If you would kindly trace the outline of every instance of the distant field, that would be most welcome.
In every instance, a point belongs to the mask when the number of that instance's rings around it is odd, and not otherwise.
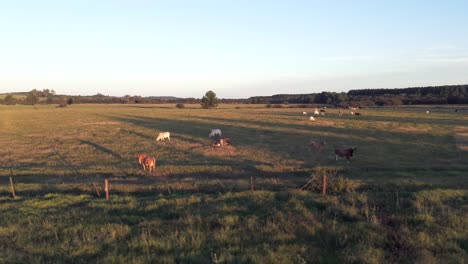
[[[205,110],[190,104],[184,109],[177,109],[172,105],[72,105],[64,109],[49,105],[29,106],[0,106],[0,263],[42,263],[46,262],[103,263],[210,263],[214,252],[221,263],[463,263],[468,256],[468,108],[455,113],[452,107],[376,108],[358,110],[363,116],[338,115],[338,109],[327,109],[327,114],[310,121],[302,112],[313,113],[311,108],[267,108],[263,105],[223,105],[216,109]],[[317,166],[338,170],[341,176],[352,181],[353,190],[333,193],[324,197],[318,192],[297,190],[307,182]],[[157,156],[157,168],[155,175],[145,175],[135,157],[138,152]],[[233,140],[233,147],[214,149],[208,134],[212,128],[220,128],[225,136]],[[349,164],[343,159],[335,161],[333,147],[358,147],[354,157]],[[326,148],[320,152],[307,147],[309,140],[327,140]],[[111,198],[108,203],[104,199],[103,181],[106,177],[111,181]],[[171,131],[171,141],[155,142],[157,132]],[[18,198],[10,198],[9,175],[13,178]],[[250,191],[250,176],[254,179],[254,192]]]

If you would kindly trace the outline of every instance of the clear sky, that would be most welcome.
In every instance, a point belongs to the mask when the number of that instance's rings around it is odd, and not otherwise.
[[[343,91],[360,88],[385,88],[468,83],[468,1],[371,0],[367,1],[276,0],[166,0],[162,1],[122,0],[0,0],[0,92],[27,91],[34,89],[54,89],[58,94],[88,95],[92,94],[121,95],[200,97],[208,90],[214,90],[220,98],[244,98],[257,95],[269,95],[281,93],[309,93],[325,91]]]

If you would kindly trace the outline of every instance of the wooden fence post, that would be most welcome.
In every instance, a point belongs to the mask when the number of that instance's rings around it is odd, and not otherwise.
[[[250,187],[252,193],[254,190],[253,180],[253,176],[250,176]]]
[[[323,177],[323,183],[322,194],[325,195],[326,195],[326,189],[327,181],[327,177],[325,174]]]
[[[108,179],[105,179],[104,184],[105,182],[105,190],[106,196],[106,200],[109,200],[109,184]]]
[[[13,198],[17,197],[16,196],[14,187],[12,177],[10,176],[9,178],[10,182],[11,190]]]

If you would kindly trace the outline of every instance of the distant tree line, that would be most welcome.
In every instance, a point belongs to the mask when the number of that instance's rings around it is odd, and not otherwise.
[[[341,93],[331,92],[326,92],[306,94],[281,94],[270,96],[257,96],[246,99],[217,99],[217,104],[237,104],[241,103],[260,104],[326,104],[344,107],[351,106],[381,106],[402,105],[425,104],[468,104],[468,85],[447,85],[445,86],[436,86],[393,89],[359,89]],[[180,104],[199,104],[204,105],[211,95],[205,95],[205,99],[191,98],[163,97],[147,97],[126,95],[121,97],[115,96],[107,96],[100,93],[89,96],[75,96],[57,95],[54,90],[45,89],[41,90],[33,89],[32,91],[25,93],[6,94],[4,98],[0,100],[0,104],[12,105],[17,104],[24,104],[28,105],[41,104],[57,104],[61,105],[70,104],[85,104],[89,103],[102,104],[165,104],[169,103]]]
[[[422,87],[395,89],[365,89],[351,90],[346,93],[326,92],[306,94],[282,94],[270,96],[259,96],[249,98],[249,102],[255,104],[329,104],[339,106],[377,106],[400,105],[425,104],[468,104],[468,85],[449,85],[445,86],[440,86]]]

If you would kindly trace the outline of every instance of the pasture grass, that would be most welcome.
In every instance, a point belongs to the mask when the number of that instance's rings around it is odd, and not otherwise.
[[[198,105],[187,105],[183,110],[171,105],[72,105],[64,109],[49,105],[31,106],[0,106],[0,263],[210,263],[215,252],[220,263],[463,263],[467,259],[468,241],[468,161],[467,141],[468,117],[461,112],[455,113],[449,108],[431,108],[428,116],[425,108],[380,108],[359,110],[364,116],[338,115],[338,109],[327,109],[327,115],[310,122],[298,108],[267,108],[257,105],[222,105],[217,109],[200,109]],[[309,181],[318,167],[337,172],[341,178],[335,182],[346,186],[330,186],[330,195],[322,196],[317,189],[299,191],[300,187]],[[221,128],[223,136],[233,139],[233,147],[212,149],[208,134],[212,128]],[[157,156],[157,169],[153,175],[143,172],[135,157],[138,152]],[[339,147],[357,146],[357,151],[349,164],[343,159],[335,160],[333,149]],[[326,140],[327,144],[322,152],[310,149],[306,144],[311,140]],[[111,201],[104,200],[103,181],[107,177],[110,181]],[[155,142],[157,133],[171,131],[171,141]],[[9,176],[14,180],[17,198],[10,197]],[[250,191],[250,176],[254,179],[254,192]]]

